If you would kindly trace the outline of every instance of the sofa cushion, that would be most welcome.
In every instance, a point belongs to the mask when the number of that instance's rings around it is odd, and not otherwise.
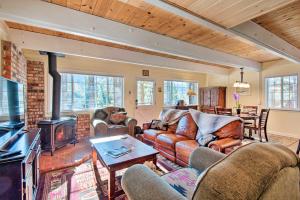
[[[184,162],[187,166],[189,162],[189,158],[191,154],[195,149],[199,147],[199,145],[196,140],[188,140],[184,141],[181,141],[176,143],[176,159],[180,159],[179,160]]]
[[[183,116],[179,121],[176,131],[176,135],[181,135],[186,137],[190,139],[195,139],[197,131],[197,126],[192,117],[190,114],[186,114],[188,115]]]
[[[97,109],[94,115],[95,120],[96,119],[100,119],[105,121],[108,115],[109,114],[102,109],[98,109],[98,111]]]
[[[127,126],[123,125],[108,125],[108,130],[109,134],[116,135],[124,134],[128,134],[129,130]]]
[[[195,189],[197,180],[201,172],[195,169],[191,168],[183,168],[167,174],[161,177],[166,181],[166,182],[178,192],[188,199],[192,199],[193,194]]]
[[[188,138],[184,136],[172,134],[162,134],[158,135],[156,139],[156,143],[157,145],[161,145],[164,148],[170,150],[175,151],[175,144],[180,141],[187,140],[188,140]]]
[[[147,129],[142,132],[144,132],[143,137],[147,139],[148,140],[155,142],[157,136],[161,134],[165,134],[169,133],[167,131],[159,130],[149,129]]]

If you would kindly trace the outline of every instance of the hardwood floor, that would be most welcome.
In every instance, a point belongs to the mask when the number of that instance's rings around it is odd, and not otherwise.
[[[43,172],[57,169],[66,167],[72,165],[74,165],[74,163],[80,163],[85,161],[91,158],[91,148],[88,137],[79,141],[75,146],[70,144],[60,149],[55,151],[53,156],[52,156],[47,152],[43,152],[41,157],[40,164],[40,168],[41,172]],[[295,152],[297,148],[299,139],[288,137],[270,134],[269,135],[269,141],[272,142],[277,142],[282,144],[282,145],[286,146]],[[254,137],[258,137],[255,134]]]

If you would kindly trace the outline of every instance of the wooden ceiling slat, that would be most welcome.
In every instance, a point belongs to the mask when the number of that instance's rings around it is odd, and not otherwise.
[[[271,60],[278,59],[278,57],[268,52],[252,46],[232,37],[230,41],[225,34],[216,32],[207,28],[194,23],[188,19],[184,19],[174,14],[161,9],[141,0],[130,0],[126,1],[120,0],[82,0],[81,8],[83,4],[93,5],[90,9],[84,11],[89,13],[92,10],[91,14],[129,25],[135,27],[177,39],[183,41],[228,53],[261,62],[266,60]],[[220,4],[223,0],[214,1],[209,2],[218,2],[215,6],[220,7]],[[193,2],[196,0],[189,0],[187,1],[177,1],[180,2]],[[245,52],[238,51],[243,48]],[[205,4],[208,0],[202,0]],[[245,46],[250,48],[246,49],[245,50]],[[245,0],[238,0],[241,1]]]
[[[285,40],[298,48],[300,48],[300,1],[288,5],[280,9],[271,12],[261,16],[253,20],[255,22],[262,26],[266,29]]]
[[[184,8],[193,12],[205,18],[228,28],[230,28],[247,21],[259,16],[276,9],[284,6],[297,0],[274,0],[270,1],[262,0],[235,0],[237,1],[231,0],[192,0],[188,1],[174,0],[164,0],[166,1]]]

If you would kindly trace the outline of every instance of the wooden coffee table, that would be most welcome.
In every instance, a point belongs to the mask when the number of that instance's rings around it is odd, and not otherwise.
[[[97,160],[99,160],[104,167],[106,167],[109,172],[108,185],[108,195],[109,199],[114,199],[115,195],[115,172],[122,169],[127,168],[135,164],[142,164],[146,161],[152,161],[156,166],[156,156],[159,152],[152,147],[145,144],[131,136],[127,135],[118,135],[120,136],[116,136],[101,138],[95,138],[90,140],[92,147],[92,152],[93,164],[97,170]],[[107,151],[110,150],[121,147],[121,146],[125,146],[130,149],[132,149],[132,151],[120,157],[115,158],[107,154]],[[125,136],[126,140],[121,138]],[[120,193],[120,191],[117,192]]]

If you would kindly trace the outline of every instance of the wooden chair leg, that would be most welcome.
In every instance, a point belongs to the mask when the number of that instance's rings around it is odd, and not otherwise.
[[[258,133],[260,142],[262,142],[261,130],[259,128]]]
[[[268,141],[267,130],[264,130],[264,133],[265,137],[267,143]]]
[[[296,153],[299,155],[300,149],[300,139],[299,141]]]

